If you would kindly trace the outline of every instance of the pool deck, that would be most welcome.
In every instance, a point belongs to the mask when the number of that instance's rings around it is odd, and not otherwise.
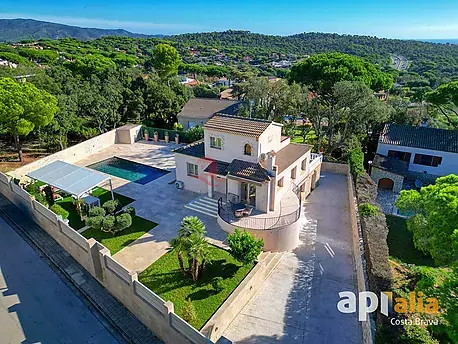
[[[215,218],[194,211],[183,207],[188,203],[201,195],[190,191],[176,189],[175,185],[168,183],[175,180],[175,162],[172,150],[182,145],[148,142],[142,140],[131,145],[123,144],[116,144],[108,148],[77,162],[77,166],[87,166],[102,160],[115,156],[158,168],[164,169],[171,172],[144,185],[138,184],[127,180],[112,176],[113,190],[118,193],[136,200],[131,204],[136,210],[137,215],[157,223],[156,227],[114,255],[115,259],[127,268],[139,272],[144,270],[168,250],[170,240],[176,236],[182,218],[186,216],[197,216],[204,222],[207,232],[207,238],[216,245],[225,245],[226,235],[219,226]]]

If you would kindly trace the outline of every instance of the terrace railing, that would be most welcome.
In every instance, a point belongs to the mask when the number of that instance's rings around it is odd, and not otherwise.
[[[218,216],[227,223],[243,229],[264,230],[270,230],[282,227],[294,223],[299,220],[301,213],[301,203],[300,188],[293,184],[292,186],[292,190],[298,199],[298,205],[295,211],[285,214],[280,213],[280,216],[270,217],[257,217],[256,215],[252,215],[241,217],[237,217],[229,202],[223,205],[223,201],[221,197],[218,201]]]

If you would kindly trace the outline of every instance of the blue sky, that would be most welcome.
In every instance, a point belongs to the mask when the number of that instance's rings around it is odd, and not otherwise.
[[[312,31],[370,35],[393,38],[458,38],[458,0],[386,0],[382,1],[344,0],[289,0],[285,1],[261,0],[204,1],[200,0],[141,0],[132,0],[128,1],[112,0],[81,1],[51,0],[44,1],[28,0],[16,1],[0,0],[0,18],[30,18],[86,27],[111,28],[123,28],[134,32],[150,34],[170,34],[203,31],[220,31],[228,29],[239,29],[262,33],[284,35]]]

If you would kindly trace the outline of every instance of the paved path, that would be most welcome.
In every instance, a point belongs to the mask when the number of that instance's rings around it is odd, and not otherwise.
[[[119,302],[48,234],[10,201],[0,194],[0,217],[10,225],[24,239],[33,244],[39,252],[43,253],[69,283],[96,309],[99,314],[125,338],[131,343],[146,344],[158,344],[162,342],[128,310]],[[11,283],[14,270],[4,271],[4,262],[0,261],[6,284],[13,293],[18,293],[17,286]],[[55,294],[53,299],[44,302],[45,307],[52,309],[52,302],[58,302],[59,294],[54,293],[53,287],[49,286],[50,291]],[[42,343],[83,343],[84,341],[74,340],[60,341],[50,340]],[[76,322],[72,322],[75,331],[81,331],[85,327]],[[9,242],[0,235],[1,242],[9,247]],[[27,321],[28,327],[33,328],[33,323]],[[51,332],[59,333],[58,329],[51,329]],[[36,288],[34,284],[25,290]],[[10,260],[8,254],[2,258]],[[53,318],[49,315],[50,319],[58,319],[57,315]],[[44,321],[48,321],[48,317],[43,317]],[[47,315],[48,310],[41,310]],[[2,340],[0,335],[0,343],[4,344]],[[67,309],[66,314],[71,314]],[[19,311],[21,307],[17,306]]]
[[[248,303],[234,320],[223,335],[236,343],[301,343],[305,344],[326,343],[361,343],[361,330],[356,315],[339,313],[336,306],[339,300],[338,291],[356,291],[351,251],[352,244],[348,213],[348,199],[346,183],[346,177],[342,175],[323,173],[318,187],[306,200],[301,238],[301,245],[296,249],[285,256],[277,268],[268,278],[261,289]]]
[[[113,344],[118,342],[105,327],[46,263],[4,220],[0,218],[0,343],[35,343],[39,342],[48,343],[102,343]]]

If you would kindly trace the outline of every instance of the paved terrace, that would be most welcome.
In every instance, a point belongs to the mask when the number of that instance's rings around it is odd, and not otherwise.
[[[172,150],[179,145],[151,142],[147,142],[142,140],[132,145],[116,144],[108,148],[77,162],[78,166],[86,166],[114,156],[171,171],[171,172],[145,185],[135,183],[113,176],[113,190],[118,193],[136,199],[131,205],[136,209],[137,215],[158,223],[156,227],[122,250],[114,255],[115,259],[127,268],[139,272],[145,269],[166,252],[169,247],[169,241],[176,236],[182,218],[186,216],[197,216],[206,224],[207,235],[214,243],[219,244],[226,240],[226,236],[217,223],[215,218],[184,208],[184,205],[201,195],[189,191],[176,189],[175,185],[168,183],[175,180],[175,162]]]
[[[232,225],[244,228],[257,229],[266,229],[284,226],[295,222],[297,214],[296,212],[299,208],[299,200],[296,194],[290,189],[285,194],[281,199],[280,206],[275,211],[267,213],[261,212],[257,210],[253,210],[251,216],[246,216],[239,218],[235,217],[232,210],[230,208],[230,204],[227,204],[225,208],[229,214],[228,216]],[[223,219],[225,220],[228,218],[224,215]]]

